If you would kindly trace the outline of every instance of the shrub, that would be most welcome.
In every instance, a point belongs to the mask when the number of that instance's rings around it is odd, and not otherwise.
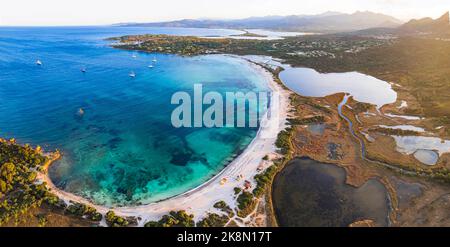
[[[230,207],[230,206],[227,205],[226,202],[222,201],[220,201],[214,204],[214,208],[220,209],[223,212],[227,213],[228,217],[230,217],[230,218],[234,216],[234,212],[233,211]]]
[[[277,171],[277,167],[274,165],[272,165],[263,172],[263,173],[255,175],[255,177],[254,178],[257,184],[255,189],[254,189],[252,193],[257,197],[260,197],[263,193],[267,185],[270,184]]]
[[[195,223],[193,219],[195,215],[189,214],[187,214],[187,212],[183,210],[179,211],[172,211],[167,215],[162,216],[162,218],[158,221],[150,221],[148,222],[143,226],[148,227],[194,227]]]
[[[243,193],[239,195],[237,199],[239,211],[237,213],[239,217],[244,218],[246,217],[252,212],[256,205],[256,201],[254,198],[253,194],[246,191],[243,192]]]
[[[287,128],[287,129],[282,131],[279,133],[275,144],[277,148],[280,148],[282,154],[285,154],[290,150],[291,146],[291,136],[292,128]]]
[[[234,194],[237,195],[242,191],[242,189],[238,187],[235,187],[234,190]]]
[[[229,220],[229,218],[225,215],[220,215],[213,213],[211,214],[210,212],[207,217],[198,222],[197,225],[199,227],[223,227]]]
[[[112,211],[108,211],[106,215],[106,221],[108,225],[108,226],[115,227],[124,227],[128,225],[129,223],[125,218],[115,215],[116,214]]]

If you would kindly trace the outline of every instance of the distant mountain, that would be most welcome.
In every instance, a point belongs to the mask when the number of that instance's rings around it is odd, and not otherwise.
[[[418,35],[437,38],[450,38],[450,19],[449,12],[446,12],[445,14],[438,18],[434,20],[431,18],[423,18],[418,20],[414,19],[404,24],[394,28],[390,28],[382,27],[372,28],[350,32],[345,33],[351,35],[374,36],[392,35],[397,36],[411,36]]]
[[[447,12],[439,18],[434,20],[431,18],[425,18],[417,20],[414,19],[406,23],[398,28],[398,32],[406,34],[411,33],[450,33],[450,23],[449,12]]]
[[[253,17],[235,20],[201,20],[189,19],[167,22],[143,23],[136,23],[122,24],[120,25],[133,26],[160,27],[184,27],[207,28],[221,28],[244,29],[265,29],[289,31],[320,32],[337,32],[350,31],[380,27],[396,27],[402,24],[401,21],[393,17],[382,14],[367,11],[365,12],[356,12],[352,14],[347,14],[336,12],[327,12],[317,15],[302,15],[280,16]]]

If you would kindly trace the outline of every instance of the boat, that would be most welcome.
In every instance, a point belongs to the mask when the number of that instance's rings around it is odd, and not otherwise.
[[[38,61],[37,59],[36,64],[40,66],[41,64],[42,66],[42,63],[39,59]]]
[[[133,78],[137,76],[136,75],[135,72],[131,71],[129,75],[129,76]]]
[[[131,56],[134,58],[138,57],[134,54]]]
[[[153,58],[152,62],[157,62],[156,58]]]
[[[85,68],[81,68],[81,72],[84,73],[86,73],[86,69]]]
[[[153,65],[149,65],[148,68],[154,68],[154,66]]]

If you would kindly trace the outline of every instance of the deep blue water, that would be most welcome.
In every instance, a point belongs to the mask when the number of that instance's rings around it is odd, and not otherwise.
[[[0,136],[8,138],[15,137],[19,142],[42,146],[48,150],[61,149],[64,154],[63,159],[51,167],[50,176],[58,187],[105,205],[127,205],[153,202],[179,194],[201,184],[218,172],[235,156],[249,144],[256,134],[256,129],[244,128],[173,128],[170,121],[171,112],[176,106],[170,104],[171,95],[179,90],[191,92],[195,83],[203,83],[204,91],[267,90],[262,76],[243,60],[219,55],[212,56],[184,57],[169,55],[141,53],[110,48],[104,38],[130,34],[155,33],[207,36],[228,35],[238,33],[230,30],[95,27],[71,27],[67,28],[0,28]],[[153,70],[146,67],[156,58]],[[128,77],[129,72],[134,70],[136,78]],[[37,58],[43,62],[42,66],[35,65]],[[81,107],[84,111],[84,115],[77,114]],[[80,68],[86,68],[86,73],[81,73]]]

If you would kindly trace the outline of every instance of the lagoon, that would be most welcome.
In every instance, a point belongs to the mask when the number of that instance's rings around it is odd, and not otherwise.
[[[283,66],[284,70],[280,74],[280,78],[288,88],[304,96],[317,97],[322,97],[338,93],[349,93],[356,101],[373,104],[379,108],[386,104],[394,103],[397,98],[397,93],[392,89],[390,84],[371,76],[356,72],[334,73],[320,73],[313,69],[287,66]]]
[[[379,181],[372,179],[359,188],[355,188],[345,183],[346,173],[344,169],[334,165],[323,163],[307,158],[296,158],[288,163],[284,169],[275,177],[272,191],[275,212],[279,226],[290,227],[345,227],[357,221],[365,220],[369,219],[374,221],[376,226],[389,226],[388,214],[390,210],[389,201],[389,197],[385,188]]]
[[[387,82],[368,75],[357,72],[327,73],[320,73],[314,69],[301,67],[293,67],[269,56],[249,55],[243,57],[257,63],[261,63],[273,69],[280,67],[284,70],[280,72],[279,76],[284,85],[293,91],[303,96],[312,97],[323,97],[339,93],[348,93],[357,101],[375,105],[378,109],[387,104],[395,103],[397,99],[397,94],[392,88],[391,84]]]

